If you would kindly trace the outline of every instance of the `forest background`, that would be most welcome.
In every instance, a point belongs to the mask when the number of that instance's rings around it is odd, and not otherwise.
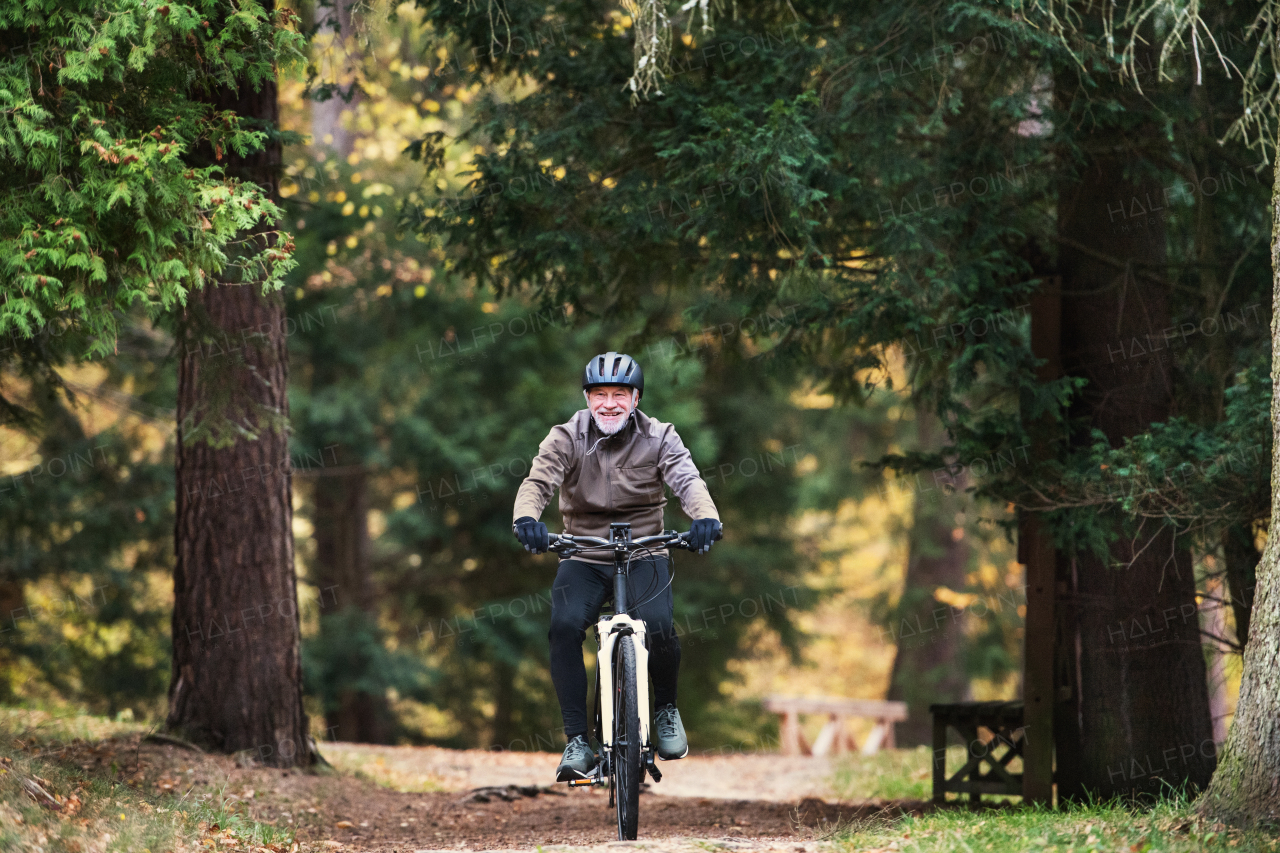
[[[1075,71],[1050,38],[979,7],[925,7],[909,28],[901,11],[857,17],[813,3],[794,15],[765,4],[709,33],[678,27],[665,99],[632,104],[629,91],[595,86],[629,67],[632,18],[568,3],[546,10],[514,10],[502,37],[482,10],[383,4],[354,9],[298,7],[315,76],[285,78],[279,95],[286,145],[279,193],[298,266],[285,275],[294,517],[307,706],[317,738],[556,750],[559,715],[545,665],[551,558],[529,558],[509,534],[513,493],[544,432],[578,409],[577,371],[598,350],[630,350],[647,370],[646,411],[678,426],[711,487],[730,536],[705,559],[678,559],[675,591],[685,650],[681,705],[695,748],[773,748],[777,725],[759,702],[776,692],[908,699],[913,713],[899,740],[922,743],[928,701],[1018,696],[1025,586],[1014,548],[1015,505],[1046,511],[1060,548],[1099,551],[1134,530],[1096,510],[1117,505],[1175,531],[1186,550],[1216,740],[1233,711],[1252,577],[1269,513],[1266,404],[1270,314],[1265,171],[1241,142],[1218,145],[1233,99],[1193,81],[1189,57],[1170,80],[1133,99],[1095,69]],[[0,664],[5,702],[161,720],[170,686],[177,360],[193,355],[168,324],[123,311],[112,357],[83,362],[60,344],[57,324],[42,333],[53,373],[32,372],[16,331],[3,352],[7,410],[0,461]],[[1113,376],[1158,368],[1169,377],[1165,411],[1121,441],[1078,425],[1083,384],[1038,383],[1030,343],[1034,296],[1071,249],[1108,267],[1111,241],[1159,243],[1139,263],[1110,263],[1109,289],[1164,292],[1162,337],[1109,333],[1105,355]],[[1125,183],[1103,184],[1081,234],[1061,226],[1062,187],[1080,182],[1099,125],[1123,141]],[[195,499],[238,502],[253,481],[201,483]],[[1028,425],[1032,411],[1068,426],[1052,449]],[[1243,19],[1219,22],[1240,62],[1249,54]],[[244,341],[201,342],[197,358],[229,360]],[[187,636],[213,637],[217,624],[186,626]],[[807,88],[794,69],[810,69],[825,82]]]

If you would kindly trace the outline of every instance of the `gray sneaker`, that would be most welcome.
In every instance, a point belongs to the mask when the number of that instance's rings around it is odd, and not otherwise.
[[[564,782],[587,778],[596,767],[596,756],[586,736],[578,735],[568,742],[564,751],[561,764],[557,767],[556,782]]]
[[[685,757],[688,753],[688,745],[686,733],[677,710],[674,705],[669,704],[657,709],[654,720],[657,737],[657,757],[662,760],[673,760]]]

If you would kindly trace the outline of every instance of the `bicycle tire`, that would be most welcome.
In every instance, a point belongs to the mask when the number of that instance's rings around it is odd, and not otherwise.
[[[614,672],[613,771],[616,782],[618,834],[619,840],[633,840],[637,838],[641,765],[641,748],[635,647],[633,636],[626,635],[618,638],[614,656]]]

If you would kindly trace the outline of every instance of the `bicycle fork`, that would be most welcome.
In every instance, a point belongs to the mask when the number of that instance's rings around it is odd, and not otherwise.
[[[618,638],[627,632],[632,636],[635,649],[637,685],[637,701],[642,751],[650,747],[649,720],[648,650],[645,641],[645,627],[643,622],[624,614],[603,618],[598,625],[601,643],[597,656],[597,665],[601,678],[601,697],[613,696],[615,688],[613,681],[613,654]],[[601,701],[602,723],[602,748],[612,747],[613,719],[613,703]]]
[[[661,773],[656,766],[650,735],[650,710],[648,672],[648,654],[645,626],[642,621],[625,614],[601,618],[596,627],[598,645],[597,660],[597,701],[600,707],[601,721],[599,736],[601,743],[601,759],[592,778],[569,781],[570,786],[604,784],[605,772],[612,772],[614,768],[605,769],[607,758],[611,753],[613,731],[614,653],[618,638],[625,634],[632,636],[636,660],[637,706],[639,713],[639,731],[641,742],[641,773],[648,772],[655,782],[661,781]]]

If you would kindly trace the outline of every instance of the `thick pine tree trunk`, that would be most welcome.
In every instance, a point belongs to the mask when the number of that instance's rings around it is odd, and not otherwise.
[[[1204,787],[1214,768],[1214,749],[1191,557],[1185,544],[1175,541],[1172,531],[1152,523],[1136,538],[1116,540],[1106,561],[1082,549],[1073,559],[1061,562],[1058,648],[1061,703],[1054,713],[1059,797],[1074,798],[1163,791],[1165,784]],[[1113,446],[1169,417],[1172,403],[1171,371],[1164,330],[1172,326],[1162,265],[1166,255],[1164,223],[1155,216],[1109,220],[1107,212],[1160,197],[1160,181],[1125,173],[1142,165],[1132,152],[1152,142],[1155,128],[1098,127],[1088,141],[1091,151],[1079,181],[1060,188],[1058,218],[1062,282],[1061,331],[1064,372],[1090,380],[1073,413],[1103,432]],[[1118,525],[1120,517],[1105,514],[1101,523]]]
[[[223,282],[191,295],[180,341],[173,634],[174,652],[167,728],[218,753],[252,750],[259,761],[274,766],[310,765],[315,755],[303,709],[299,625],[293,551],[284,306],[280,295],[263,296],[259,282]],[[255,92],[248,86],[216,94],[217,107],[276,124],[277,102],[274,82]],[[228,155],[222,162],[230,175],[258,182],[274,195],[281,152],[275,143],[246,159]],[[226,439],[218,446],[197,430],[210,427]]]
[[[1269,536],[1259,563],[1240,692],[1234,720],[1211,783],[1198,804],[1198,810],[1207,817],[1242,826],[1280,822],[1280,642],[1280,536]],[[1273,389],[1271,417],[1273,428],[1273,460],[1280,457],[1280,348],[1280,236],[1280,166],[1274,165],[1272,261],[1273,265],[1272,369]],[[1271,531],[1280,530],[1280,469],[1272,465]]]
[[[932,744],[931,703],[964,701],[968,695],[968,683],[962,659],[964,632],[963,620],[955,617],[953,609],[934,600],[934,591],[941,585],[956,591],[964,587],[970,548],[964,537],[955,537],[956,515],[963,506],[964,482],[956,482],[954,495],[943,494],[939,489],[915,492],[906,576],[894,626],[897,643],[887,699],[908,703],[908,719],[895,725],[895,742],[902,747]],[[916,418],[919,441],[923,450],[933,450],[941,426],[926,405],[917,406]]]

